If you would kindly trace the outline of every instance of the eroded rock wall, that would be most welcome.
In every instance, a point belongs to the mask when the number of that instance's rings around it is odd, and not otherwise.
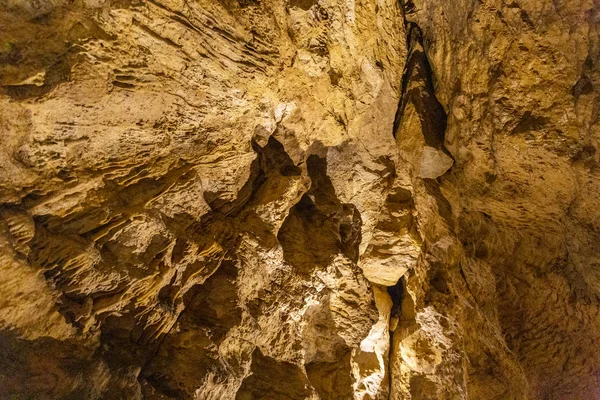
[[[599,397],[600,282],[596,259],[596,205],[600,43],[598,1],[468,1],[455,2],[372,0],[208,1],[0,0],[0,292],[0,393],[4,398],[79,399],[578,399]]]
[[[340,398],[379,388],[383,380],[383,350],[359,346],[379,318],[381,335],[387,335],[387,320],[379,317],[372,288],[357,263],[372,232],[393,176],[396,157],[391,132],[399,97],[405,47],[401,7],[394,1],[374,2],[144,1],[12,1],[0,3],[2,171],[0,187],[2,245],[0,393],[21,398],[241,398]],[[366,380],[369,388],[358,388],[358,381]]]
[[[437,100],[447,115],[443,143],[454,161],[452,169],[435,182],[417,178],[419,167],[412,147],[401,156],[411,164],[415,202],[423,243],[423,256],[415,269],[405,277],[403,316],[394,335],[395,351],[402,360],[396,365],[397,392],[412,398],[582,399],[600,396],[597,347],[600,323],[596,256],[597,228],[596,196],[590,196],[598,184],[596,147],[599,133],[598,71],[599,55],[599,3],[595,1],[440,2],[416,1],[406,4],[406,21],[420,30]],[[417,110],[404,113],[396,134],[401,154],[405,142],[413,143],[415,132],[421,129],[425,142],[431,127],[423,123],[428,112],[410,91],[404,94]],[[408,88],[414,74],[408,73]]]

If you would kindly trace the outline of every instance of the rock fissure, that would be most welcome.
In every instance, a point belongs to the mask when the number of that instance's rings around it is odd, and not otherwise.
[[[391,371],[391,366],[397,362],[394,358],[394,352],[392,351],[394,344],[394,332],[402,316],[402,303],[404,299],[404,295],[405,287],[404,278],[400,278],[396,284],[387,288],[387,292],[392,300],[392,304],[388,322],[389,336],[389,347],[386,373],[388,376],[388,399],[392,399],[392,388],[394,387],[393,378]]]

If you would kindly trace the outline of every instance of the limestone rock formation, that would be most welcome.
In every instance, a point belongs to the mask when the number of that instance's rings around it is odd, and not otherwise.
[[[0,0],[0,397],[11,399],[342,399],[365,400],[404,399],[600,399],[600,267],[600,169],[600,0],[149,0]]]

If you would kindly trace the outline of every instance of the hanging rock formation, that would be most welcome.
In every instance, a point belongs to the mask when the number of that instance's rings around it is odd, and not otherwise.
[[[600,168],[600,0],[353,0],[50,0],[0,0],[0,397],[11,399],[289,399],[358,400],[491,399],[572,400],[600,398],[600,199]]]

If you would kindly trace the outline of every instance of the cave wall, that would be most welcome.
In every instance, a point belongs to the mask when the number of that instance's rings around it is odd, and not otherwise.
[[[23,399],[591,399],[600,396],[600,271],[597,253],[600,176],[597,169],[600,132],[600,2],[596,0],[461,0],[453,2],[376,0],[74,0],[3,0],[0,5],[0,397]]]

